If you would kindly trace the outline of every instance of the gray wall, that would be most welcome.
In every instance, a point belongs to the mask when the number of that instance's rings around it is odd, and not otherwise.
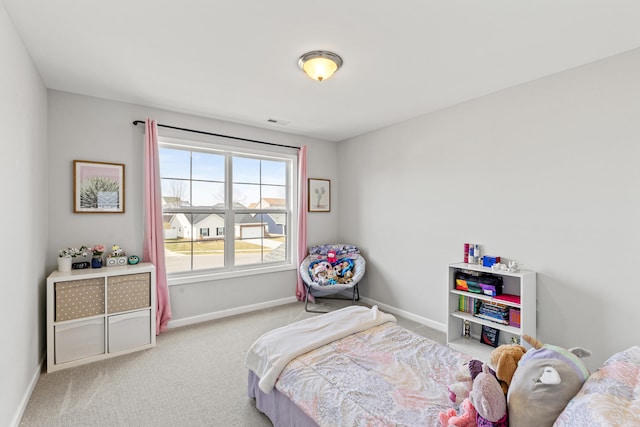
[[[47,258],[47,156],[46,133],[47,125],[46,90],[21,41],[7,15],[4,4],[0,2],[0,56],[2,63],[0,67],[0,135],[0,180],[3,184],[2,207],[0,211],[0,220],[3,225],[2,244],[0,248],[0,268],[2,272],[0,306],[0,330],[2,378],[0,382],[0,425],[9,426],[18,422],[23,407],[38,377],[40,364],[45,348],[44,325],[45,293],[45,265],[42,261]]]
[[[56,269],[56,256],[58,248],[83,244],[92,245],[99,243],[109,246],[116,243],[129,254],[141,254],[143,230],[142,179],[142,156],[144,125],[133,126],[131,121],[153,118],[159,123],[293,146],[308,145],[308,176],[331,179],[334,184],[332,213],[309,213],[309,244],[337,240],[337,161],[326,161],[337,158],[337,143],[308,138],[136,105],[50,90],[48,94],[49,112],[49,207],[50,235],[47,254],[47,271]],[[290,298],[295,295],[296,269],[283,272],[183,285],[170,286],[170,293],[174,321],[188,321],[210,318],[217,313],[226,313],[245,306],[254,307],[275,300]],[[74,159],[119,163],[125,163],[125,214],[74,214],[72,192],[72,163]],[[160,128],[159,135],[206,141],[208,137],[195,134],[172,131]]]
[[[639,278],[635,278],[636,250],[640,237],[640,50],[637,50],[494,94],[340,143],[340,182],[349,182],[349,189],[340,192],[339,234],[343,239],[360,244],[368,257],[366,281],[361,288],[362,295],[445,325],[446,319],[447,263],[462,261],[464,242],[480,243],[488,254],[519,260],[523,268],[538,271],[538,338],[545,342],[566,346],[585,346],[595,352],[588,362],[593,369],[614,352],[639,343],[636,325],[640,323],[640,312],[637,308]]]

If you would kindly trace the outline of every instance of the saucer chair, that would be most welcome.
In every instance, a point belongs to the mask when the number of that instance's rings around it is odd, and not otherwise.
[[[355,301],[359,301],[359,295],[358,284],[364,275],[366,268],[366,261],[359,253],[354,256],[341,256],[338,254],[337,258],[339,262],[343,258],[349,258],[353,263],[353,267],[351,271],[353,274],[351,282],[342,284],[338,283],[334,284],[322,284],[315,281],[311,276],[309,271],[309,267],[314,261],[318,259],[317,256],[309,255],[304,259],[300,266],[299,271],[306,288],[305,311],[313,313],[326,313],[325,311],[313,310],[308,309],[309,295],[316,299],[320,298],[329,299],[350,299],[354,305]],[[326,295],[338,294],[345,291],[352,291],[352,298],[326,297]]]

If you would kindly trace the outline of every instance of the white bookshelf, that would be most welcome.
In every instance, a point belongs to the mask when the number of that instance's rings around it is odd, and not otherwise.
[[[520,337],[525,334],[536,337],[536,272],[523,270],[517,272],[495,271],[489,268],[473,264],[461,263],[449,264],[448,288],[447,345],[452,348],[468,354],[482,361],[488,361],[490,354],[494,348],[490,346],[480,342],[481,327],[484,325],[499,330],[499,344],[510,343],[514,336],[520,344],[527,346]],[[476,293],[456,290],[455,277],[458,270],[474,274],[479,273],[502,277],[503,283],[503,294],[511,294],[520,296],[520,303],[511,302]],[[477,300],[499,303],[520,310],[520,326],[511,326],[484,319],[459,310],[459,296],[471,297]],[[471,336],[465,338],[464,331],[465,321],[469,324]]]

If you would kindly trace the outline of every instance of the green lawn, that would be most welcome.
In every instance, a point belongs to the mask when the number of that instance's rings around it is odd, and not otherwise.
[[[205,241],[197,241],[193,242],[194,248],[199,254],[208,253],[220,253],[224,251],[224,240],[207,240]],[[165,247],[169,250],[176,253],[187,254],[187,255],[191,253],[191,246],[192,242],[181,239],[165,239]],[[260,252],[262,248],[260,245],[240,240],[235,240],[235,249],[247,252]],[[272,238],[269,240],[284,242],[286,238],[282,237]],[[269,251],[269,249],[265,247],[265,251]]]

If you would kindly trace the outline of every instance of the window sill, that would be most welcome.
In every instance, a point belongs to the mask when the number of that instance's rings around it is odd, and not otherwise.
[[[178,276],[168,277],[168,286],[182,285],[219,280],[265,274],[293,270],[297,270],[297,266],[290,264],[286,264],[284,265],[280,265],[265,267],[260,267],[253,269],[247,269],[232,271],[197,273],[193,272],[189,273],[184,273]]]

